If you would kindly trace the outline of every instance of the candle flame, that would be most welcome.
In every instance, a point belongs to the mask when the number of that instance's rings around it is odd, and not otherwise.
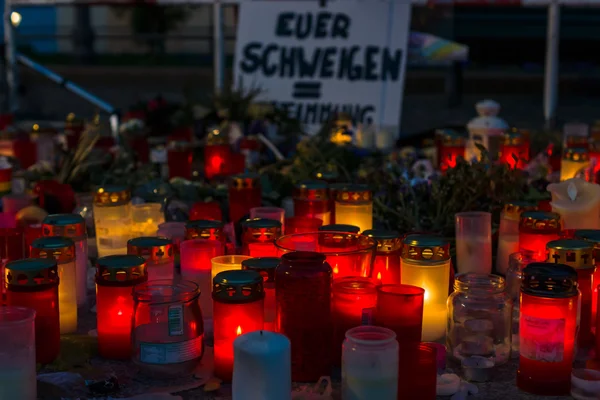
[[[335,274],[338,274],[339,272],[338,266],[336,265],[333,270],[334,275]]]
[[[236,332],[238,336],[242,334],[242,330],[240,325],[239,327],[238,325],[237,330]]]
[[[377,275],[377,280],[381,280],[382,278],[381,272],[380,271]]]
[[[425,289],[424,295],[424,299],[425,301],[428,300],[429,296],[429,294],[427,290],[425,288],[424,291]]]
[[[124,315],[123,314],[122,310],[118,310],[118,311],[117,315],[120,316]]]

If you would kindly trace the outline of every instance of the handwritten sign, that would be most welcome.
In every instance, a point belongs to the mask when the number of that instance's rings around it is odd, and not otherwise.
[[[268,1],[241,2],[234,71],[235,82],[247,88],[259,88],[263,90],[261,100],[269,100],[302,122],[308,130],[314,132],[335,113],[344,112],[350,114],[355,121],[389,127],[398,127],[400,123],[401,102],[403,93],[410,11],[410,4],[391,0],[360,1],[356,0],[335,1],[322,8],[317,1],[292,1],[276,2]]]

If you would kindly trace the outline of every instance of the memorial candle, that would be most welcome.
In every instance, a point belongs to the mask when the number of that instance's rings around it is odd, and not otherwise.
[[[251,208],[260,207],[262,199],[260,180],[260,176],[256,174],[248,173],[232,176],[230,181],[228,194],[229,208],[229,218],[230,222],[237,223],[243,218],[249,214]]]
[[[517,130],[505,133],[504,136],[504,140],[500,147],[500,153],[499,158],[500,162],[507,164],[512,168],[523,169],[529,161],[529,141],[527,137]]]
[[[533,253],[533,258],[538,259],[546,259],[546,244],[551,241],[559,239],[559,234],[561,230],[560,215],[551,212],[535,211],[526,211],[521,213],[519,225],[519,248],[521,252],[529,252]]]
[[[185,223],[181,222],[165,222],[158,226],[157,236],[164,237],[171,239],[173,243],[174,249],[176,256],[179,254],[179,248],[180,244],[185,238],[186,232]]]
[[[224,229],[224,225],[221,221],[213,220],[190,220],[185,225],[185,240],[194,239],[202,239],[220,242],[223,248],[223,254],[225,251],[227,238]]]
[[[110,255],[124,255],[127,251],[127,241],[130,237],[131,233],[131,193],[126,187],[116,186],[107,186],[98,189],[94,199],[94,208],[93,213],[96,232],[96,240],[99,257]]]
[[[596,322],[598,306],[598,284],[600,284],[600,230],[578,230],[574,232],[574,237],[588,241],[594,245],[594,251],[593,256],[595,263],[595,271],[592,278],[593,293],[592,294],[592,316],[591,325],[593,330],[596,329]],[[595,331],[597,338],[598,336],[598,331]],[[600,354],[600,352],[596,354]]]
[[[165,222],[164,212],[162,209],[162,204],[158,203],[145,203],[141,204],[132,205],[132,219],[131,236],[133,237],[156,236],[159,225]]]
[[[272,244],[275,240],[281,236],[281,222],[276,220],[260,218],[248,219],[242,223],[242,253],[248,255],[249,253],[249,246],[251,243]],[[273,244],[270,256],[276,256],[276,249]],[[256,248],[255,252],[264,252],[265,248],[264,247],[259,250]]]
[[[229,145],[227,135],[221,133],[218,129],[214,129],[209,133],[206,146],[204,148],[204,174],[207,179],[212,179],[217,176],[225,174],[227,165],[230,160],[232,151]]]
[[[223,381],[228,382],[232,380],[234,351],[233,343],[236,338],[244,333],[263,330],[264,297],[263,280],[260,274],[254,271],[225,271],[218,274],[213,280],[212,296],[213,300],[214,334],[214,370],[215,376]]]
[[[329,224],[336,224],[335,211],[335,202],[337,197],[337,193],[341,190],[345,189],[346,187],[352,185],[349,183],[330,183],[328,189],[329,204],[330,214],[330,219]]]
[[[285,234],[287,235],[299,233],[303,233],[316,232],[322,226],[323,222],[321,219],[308,217],[291,217],[285,219]]]
[[[563,153],[560,170],[560,180],[563,181],[576,177],[578,173],[582,172],[589,167],[590,162],[589,157],[589,153],[587,148],[566,148]]]
[[[548,185],[547,189],[552,195],[552,200],[551,202],[552,210],[561,215],[563,229],[600,229],[600,185],[594,183],[590,183],[580,178],[574,178],[563,182]]]
[[[335,204],[336,223],[354,225],[359,227],[361,231],[372,229],[373,221],[373,204],[372,193],[366,185],[352,185],[346,187],[338,192]]]
[[[327,183],[322,181],[307,181],[301,183],[295,188],[293,197],[294,207],[294,215],[297,217],[304,217],[317,218],[322,220],[324,225],[330,224],[330,208],[328,188]]]
[[[401,281],[400,258],[402,243],[399,233],[394,231],[378,230],[366,230],[362,234],[377,240],[377,249],[374,262],[373,270],[371,277],[376,284],[399,284]]]
[[[273,207],[255,207],[250,210],[250,219],[262,219],[275,220],[280,222],[281,226],[282,233],[285,229],[284,222],[285,224],[285,211],[283,208]]]
[[[96,281],[98,352],[101,357],[108,359],[121,359],[126,360],[130,358],[132,354],[131,336],[133,309],[133,301],[132,292],[135,285],[146,282],[148,278],[145,261],[142,257],[135,255],[114,255],[100,258],[97,262]]]
[[[224,255],[222,256],[218,256],[211,259],[211,278],[213,281],[217,274],[224,271],[235,270],[242,270],[241,264],[243,261],[251,258],[250,256],[240,255]]]
[[[177,177],[181,177],[185,179],[191,179],[192,175],[193,149],[192,144],[186,141],[172,141],[168,143],[167,156],[169,175],[169,180]]]
[[[492,234],[491,213],[485,212],[462,212],[455,214],[456,234],[456,252],[457,272],[464,273],[470,272],[482,274],[487,274],[491,273],[492,265]]]
[[[459,158],[465,158],[465,152],[466,138],[458,132],[446,128],[439,136],[439,142],[437,158],[440,170],[444,172],[451,168],[455,167]]]
[[[266,330],[275,331],[276,311],[275,282],[275,271],[280,263],[280,258],[276,257],[262,257],[260,258],[253,258],[242,261],[242,270],[250,270],[259,273],[263,278],[263,285],[265,294],[264,305],[264,329]]]
[[[318,231],[325,232],[332,232],[330,231],[349,233],[358,234],[360,231],[360,227],[355,225],[343,224],[327,224],[329,225],[324,225],[319,228]]]
[[[136,255],[140,256],[146,260],[146,269],[149,281],[158,280],[172,280],[175,274],[174,267],[174,256],[172,240],[164,237],[141,237],[132,239],[127,242],[127,253],[131,255]]]

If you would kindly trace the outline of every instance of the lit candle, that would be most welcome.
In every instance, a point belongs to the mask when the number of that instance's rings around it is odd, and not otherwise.
[[[131,193],[127,188],[119,186],[107,186],[98,189],[94,199],[94,208],[93,212],[96,234],[96,241],[99,258],[110,255],[123,255],[127,253],[127,241],[130,237],[131,233]]]
[[[329,206],[330,212],[330,219],[329,224],[336,224],[335,213],[335,202],[337,197],[337,193],[341,190],[344,190],[348,186],[352,185],[349,183],[341,183],[330,183],[328,187]]]
[[[366,230],[362,234],[377,240],[377,248],[373,270],[371,277],[376,284],[398,284],[401,282],[400,271],[400,258],[402,243],[399,233],[394,231],[378,230]]]
[[[449,129],[445,129],[439,133],[438,137],[439,143],[437,150],[437,155],[439,167],[442,172],[446,171],[450,168],[454,168],[457,163],[457,159],[465,157],[465,152],[466,138],[456,131]]]
[[[529,160],[529,141],[527,137],[517,130],[512,131],[504,134],[504,140],[500,147],[500,154],[499,158],[500,162],[507,164],[512,168],[523,169]]]
[[[274,242],[263,242],[265,243],[258,242],[253,243],[248,243],[248,255],[251,257],[277,257],[278,253],[277,249],[274,244]]]
[[[241,263],[245,260],[252,258],[253,257],[242,255],[226,255],[222,256],[218,256],[211,259],[211,278],[213,281],[217,274],[224,271],[235,270],[241,270]]]
[[[558,183],[548,185],[547,189],[552,195],[552,209],[561,216],[563,223],[563,229],[600,229],[600,185],[588,182],[579,178],[574,178]]]
[[[156,236],[159,225],[165,222],[164,213],[162,209],[162,204],[156,203],[146,203],[140,204],[132,205],[132,222],[131,237]]]
[[[578,173],[583,171],[588,168],[590,163],[589,158],[589,154],[587,148],[566,148],[563,153],[563,157],[561,161],[560,174],[560,180],[563,181],[576,177]]]
[[[58,266],[58,271],[60,283],[59,288],[60,333],[63,334],[76,332],[78,319],[77,308],[77,289],[75,247],[74,243],[71,239],[64,237],[44,237],[35,240],[32,244],[30,250],[32,258],[47,258],[55,260]]]
[[[193,239],[202,239],[219,241],[225,244],[226,236],[223,230],[224,225],[221,221],[215,220],[190,220],[185,225],[185,236],[186,240]]]
[[[204,174],[207,179],[211,179],[217,176],[225,174],[226,169],[226,164],[232,160],[230,160],[232,151],[229,145],[227,135],[223,134],[217,129],[213,129],[209,134],[207,138],[207,143],[204,149]]]
[[[546,259],[546,244],[551,241],[559,239],[559,233],[561,230],[560,215],[556,213],[540,211],[526,211],[521,213],[519,225],[519,251],[533,253],[533,258],[542,260]]]
[[[232,395],[237,400],[291,400],[292,396],[291,375],[291,348],[290,341],[283,335],[267,331],[255,331],[240,335],[233,341],[234,351],[234,361],[232,385]]]
[[[285,221],[285,211],[283,208],[273,207],[255,207],[250,210],[250,219],[264,219],[275,220],[280,222],[282,229],[282,233],[285,229],[284,225]]]
[[[320,181],[305,181],[296,186],[293,197],[294,207],[294,216],[299,217],[304,217],[317,218],[323,221],[323,224],[326,225],[330,223],[330,208],[328,187],[326,182]]]
[[[366,185],[352,185],[338,191],[335,204],[336,224],[346,224],[358,226],[361,231],[372,229],[373,219],[373,206],[372,193]]]
[[[174,256],[173,247],[171,239],[160,237],[141,237],[132,239],[127,242],[127,253],[131,255],[136,255],[140,256],[146,260],[146,268],[148,276],[148,280],[172,280],[174,277]]]
[[[448,292],[451,261],[449,251],[449,243],[438,237],[423,235],[409,235],[404,238],[401,259],[401,280],[402,284],[420,287],[425,289],[422,336],[423,341],[437,341],[445,336],[447,322],[447,310],[446,303],[448,296]]]
[[[236,338],[244,333],[263,330],[264,299],[263,280],[260,274],[254,271],[225,271],[220,273],[214,278],[212,291],[214,324],[214,370],[215,376],[223,381],[228,382],[232,380],[234,351],[233,343]]]
[[[578,230],[574,232],[574,237],[588,241],[594,245],[594,249],[593,258],[595,262],[595,270],[592,279],[592,311],[591,309],[592,316],[591,325],[596,334],[596,338],[600,337],[597,333],[596,326],[597,311],[598,309],[598,285],[600,282],[600,256],[599,252],[600,248],[600,230]],[[596,354],[600,355],[600,350]]]
[[[263,285],[265,293],[264,306],[264,329],[266,330],[275,331],[276,311],[275,282],[275,270],[280,263],[280,258],[276,257],[261,257],[259,258],[253,258],[242,261],[242,270],[250,270],[259,273],[263,278]]]
[[[513,201],[506,203],[500,217],[500,222],[496,263],[496,271],[502,275],[506,274],[508,267],[509,255],[519,251],[519,228],[520,214],[524,211],[532,210],[536,207],[530,203]]]
[[[134,306],[132,292],[134,286],[148,280],[145,261],[142,257],[135,255],[112,255],[98,259],[95,279],[96,283],[96,298],[98,345],[98,352],[101,357],[108,359],[121,359],[126,360],[130,358],[132,353],[131,342],[132,319]]]
[[[249,245],[252,243],[273,244],[275,240],[281,236],[281,221],[269,219],[258,218],[256,219],[248,219],[242,223],[242,238],[243,254],[249,254]],[[264,252],[265,248],[263,247],[259,249],[255,249],[255,252]],[[273,246],[273,252],[276,252],[274,245]],[[272,254],[269,256],[273,256],[277,254]]]
[[[491,213],[485,212],[463,212],[455,214],[456,226],[456,248],[457,270],[460,273],[472,272],[482,274],[487,274],[491,273],[492,264]]]
[[[230,181],[228,195],[229,193],[229,218],[231,222],[236,223],[249,214],[251,208],[257,207],[261,207],[262,198],[260,180],[260,176],[257,174],[243,174],[232,176]]]

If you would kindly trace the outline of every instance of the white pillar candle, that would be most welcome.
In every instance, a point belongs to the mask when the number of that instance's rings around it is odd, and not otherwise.
[[[554,212],[560,214],[562,221],[563,229],[600,229],[600,185],[594,183],[590,183],[580,178],[573,178],[560,183],[556,183],[548,185],[547,189],[552,195],[551,205]]]
[[[232,400],[284,400],[292,398],[291,375],[291,347],[289,339],[283,335],[267,331],[255,331],[241,335],[234,340],[234,361],[232,387]]]

